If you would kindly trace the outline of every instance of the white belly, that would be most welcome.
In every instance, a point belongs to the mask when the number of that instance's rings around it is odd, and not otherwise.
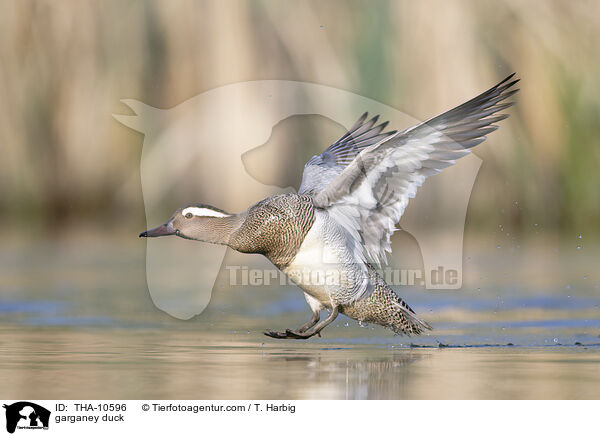
[[[294,259],[284,270],[291,280],[311,296],[329,308],[334,304],[345,302],[356,287],[356,274],[357,264],[353,258],[353,254],[348,248],[347,235],[339,225],[325,212],[317,211],[315,215],[315,222],[307,234],[299,250]]]

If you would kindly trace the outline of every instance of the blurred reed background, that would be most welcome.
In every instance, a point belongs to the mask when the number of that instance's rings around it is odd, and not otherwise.
[[[552,232],[596,232],[600,214],[600,197],[596,192],[600,181],[600,64],[597,51],[600,44],[600,5],[599,1],[499,1],[412,2],[406,1],[345,2],[213,1],[62,1],[3,1],[0,17],[0,141],[3,147],[0,162],[0,211],[4,229],[34,235],[38,230],[47,234],[84,223],[93,226],[119,219],[121,229],[144,227],[144,212],[138,171],[143,137],[114,121],[111,113],[129,113],[119,99],[134,98],[159,108],[170,108],[206,90],[235,82],[262,79],[283,79],[312,82],[340,88],[375,99],[423,120],[466,100],[516,70],[523,83],[509,121],[475,152],[484,162],[474,189],[468,216],[471,227],[496,225],[501,215],[504,228],[527,233],[535,223]],[[276,167],[284,176],[288,169],[279,163]],[[328,144],[316,144],[315,151]]]
[[[246,1],[0,0],[0,343],[2,391],[7,398],[588,398],[598,398],[598,338],[600,334],[598,244],[600,164],[600,3],[596,1]],[[150,297],[146,279],[146,243],[136,237],[147,226],[139,171],[144,137],[116,121],[111,114],[132,114],[120,99],[135,99],[157,108],[170,108],[215,87],[252,80],[281,79],[323,84],[373,99],[421,120],[450,109],[495,84],[515,70],[522,80],[510,118],[474,152],[483,160],[470,200],[464,242],[464,279],[461,291],[429,291],[406,285],[397,291],[435,330],[422,338],[398,338],[382,328],[362,328],[342,316],[320,337],[303,344],[271,343],[261,334],[264,329],[293,327],[307,320],[308,309],[300,291],[279,286],[232,286],[222,265],[208,309],[185,323],[160,311]],[[341,126],[320,116],[307,116],[281,122],[265,145],[244,155],[247,172],[263,183],[297,186],[304,161],[343,133]],[[164,218],[178,205],[210,198],[212,186],[191,182],[179,189],[168,190]],[[394,266],[421,269],[419,246],[410,234],[397,232]],[[161,291],[178,304],[187,304],[175,290],[203,288],[173,269]],[[394,345],[493,344],[489,350],[393,350]],[[237,171],[221,175],[243,203],[248,178]],[[259,257],[227,252],[223,265],[264,265]],[[355,345],[347,351],[320,347],[329,342]],[[221,162],[231,156],[231,150],[221,147]],[[536,354],[535,349],[514,347],[553,346]],[[248,169],[258,163],[260,175]]]

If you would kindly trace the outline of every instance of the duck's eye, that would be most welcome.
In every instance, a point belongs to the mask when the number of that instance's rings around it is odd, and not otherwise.
[[[185,218],[189,219],[192,218],[193,214],[189,212],[185,215]]]

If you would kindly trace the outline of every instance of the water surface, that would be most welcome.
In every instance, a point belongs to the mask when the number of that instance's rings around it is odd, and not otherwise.
[[[175,319],[155,307],[146,289],[144,247],[112,238],[9,244],[0,250],[0,373],[2,398],[59,399],[295,399],[600,398],[600,299],[594,253],[589,249],[574,262],[538,246],[535,256],[472,250],[465,264],[465,285],[461,291],[434,291],[405,287],[397,290],[435,329],[420,337],[399,337],[378,326],[362,326],[341,315],[322,335],[307,341],[280,341],[265,337],[261,331],[297,327],[310,316],[301,292],[294,288],[226,286],[227,273],[220,275],[208,309],[189,321]]]

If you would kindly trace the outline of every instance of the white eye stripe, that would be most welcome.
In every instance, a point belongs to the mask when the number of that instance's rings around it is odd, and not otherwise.
[[[181,212],[184,217],[189,213],[195,216],[202,217],[225,217],[229,215],[208,208],[194,207],[187,207]]]

